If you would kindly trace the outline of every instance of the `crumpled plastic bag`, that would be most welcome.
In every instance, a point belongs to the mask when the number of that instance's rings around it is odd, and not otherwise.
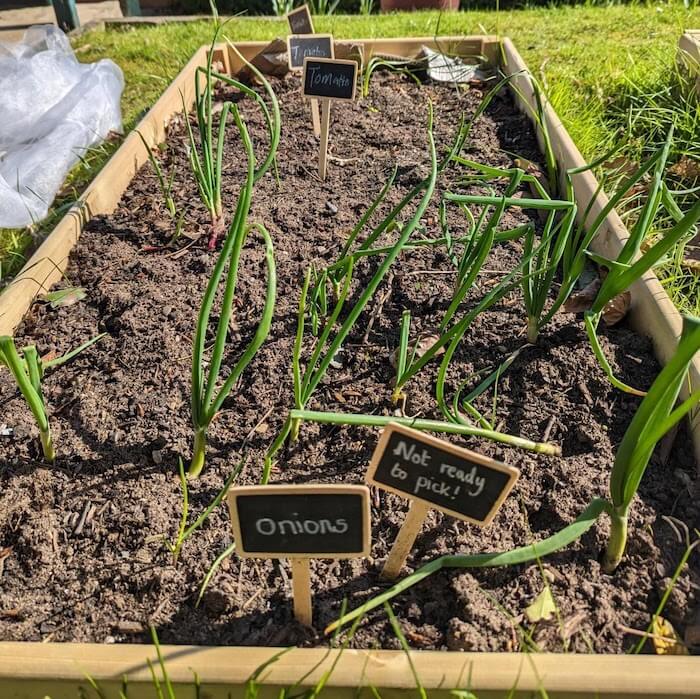
[[[29,27],[20,43],[0,43],[0,194],[0,228],[20,228],[36,223],[47,215],[49,207],[70,169],[89,148],[105,139],[111,131],[121,131],[120,99],[124,84],[122,72],[114,62],[105,59],[93,64],[82,64],[77,61],[67,38],[60,29],[52,25]]]
[[[483,81],[492,76],[477,65],[465,63],[458,57],[451,57],[423,46],[422,54],[427,64],[427,73],[429,78],[437,82],[443,82],[455,84],[468,83],[472,81]]]

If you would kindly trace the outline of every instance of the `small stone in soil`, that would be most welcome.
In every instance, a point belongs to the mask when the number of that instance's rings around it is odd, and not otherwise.
[[[228,598],[223,592],[216,590],[210,590],[205,593],[202,599],[202,603],[207,614],[211,616],[219,616],[226,611],[228,604]]]

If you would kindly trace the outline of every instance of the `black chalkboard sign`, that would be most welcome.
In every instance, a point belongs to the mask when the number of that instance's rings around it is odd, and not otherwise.
[[[305,58],[304,63],[303,86],[303,94],[308,97],[323,98],[338,100],[354,100],[357,74],[357,62],[350,60],[325,59],[313,58]]]
[[[244,557],[275,558],[348,558],[368,555],[370,548],[369,488],[362,485],[268,485],[232,488],[228,495],[237,552]]]
[[[427,503],[432,507],[459,518],[481,525],[489,524],[519,476],[519,470],[412,429],[393,423],[385,428],[373,456],[367,475],[367,481],[386,490]]]
[[[333,43],[333,37],[329,34],[313,34],[311,35],[290,35],[287,37],[288,55],[288,61],[290,70],[299,69],[303,69],[304,59],[308,57],[315,58],[334,58]]]
[[[314,30],[311,15],[307,4],[295,9],[287,14],[287,18],[290,28],[292,34],[313,34]]]

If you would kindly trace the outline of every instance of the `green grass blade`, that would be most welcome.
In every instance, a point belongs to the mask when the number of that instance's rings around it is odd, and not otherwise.
[[[44,371],[63,365],[107,335],[109,334],[105,332],[98,335],[82,344],[78,347],[68,352],[60,357],[43,362]]]

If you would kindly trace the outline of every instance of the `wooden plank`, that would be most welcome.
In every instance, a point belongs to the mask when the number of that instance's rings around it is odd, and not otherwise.
[[[697,697],[697,681],[700,663],[697,657],[576,655],[570,654],[465,653],[426,651],[411,653],[411,659],[431,699],[448,699],[450,690],[459,687],[475,690],[480,699],[503,699],[516,686],[515,697],[527,697],[545,687],[550,699],[589,699],[593,696],[609,699],[648,699]],[[0,643],[0,688],[3,699],[34,699],[47,695],[55,699],[76,699],[78,686],[87,687],[86,674],[100,684],[108,699],[116,699],[122,676],[128,676],[129,699],[145,699],[154,695],[146,659],[158,667],[153,647],[134,644],[116,644]],[[415,696],[415,685],[407,657],[403,652],[347,650],[338,658],[339,650],[313,649],[295,649],[283,654],[265,670],[261,699],[278,696],[279,688],[291,685],[306,675],[301,687],[312,686],[337,661],[336,666],[328,681],[328,696],[339,699],[355,697],[355,687],[371,685],[379,688],[384,699]],[[201,684],[201,695],[211,699],[243,696],[242,687],[252,672],[279,652],[280,648],[161,646],[169,677],[175,686],[178,699],[194,699],[193,671],[197,671]]]

